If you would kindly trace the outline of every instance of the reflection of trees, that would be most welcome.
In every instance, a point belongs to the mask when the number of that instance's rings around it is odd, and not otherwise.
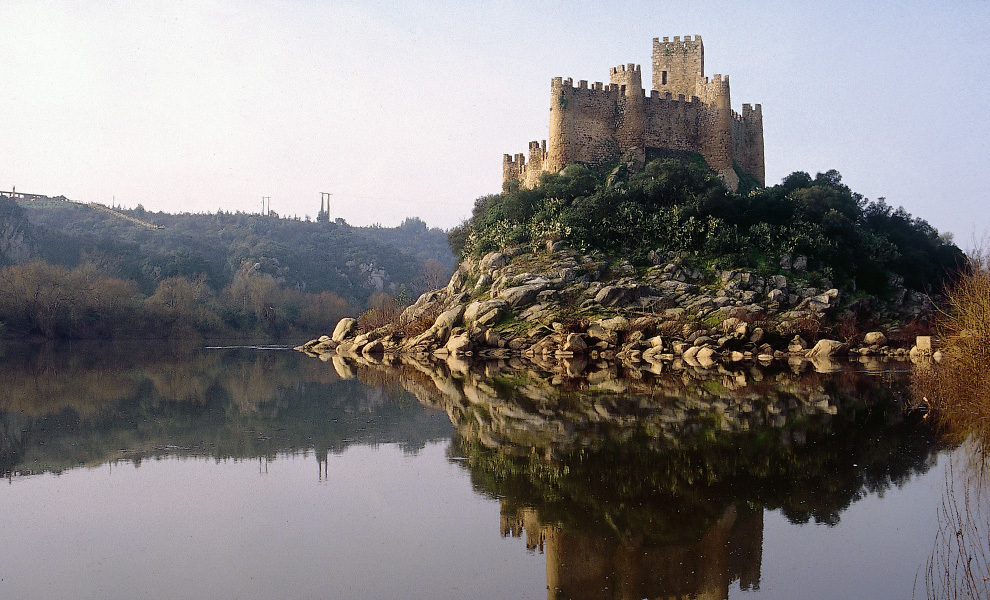
[[[450,451],[470,472],[475,488],[501,501],[503,534],[526,535],[528,546],[547,552],[549,597],[609,597],[606,588],[617,597],[726,597],[732,580],[745,588],[759,585],[763,509],[779,510],[792,521],[834,523],[851,503],[869,493],[880,493],[931,467],[938,447],[930,430],[902,412],[905,379],[868,377],[849,371],[831,375],[786,372],[694,374],[624,384],[624,393],[615,396],[557,385],[556,391],[538,376],[477,376],[471,371],[433,374],[432,402],[445,407],[458,432]],[[421,371],[414,384],[425,392],[429,389]]]
[[[426,413],[396,385],[383,388],[342,380],[326,365],[289,352],[111,344],[107,345],[74,345],[68,351],[52,348],[8,353],[0,363],[0,377],[6,388],[0,406],[0,472],[57,470],[121,459],[139,461],[143,458],[171,454],[197,454],[221,458],[272,457],[285,452],[314,451],[319,455],[340,451],[352,443],[393,441],[412,451],[445,434],[449,426],[441,416]]]

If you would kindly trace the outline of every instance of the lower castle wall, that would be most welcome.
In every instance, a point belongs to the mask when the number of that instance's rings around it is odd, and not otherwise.
[[[698,151],[700,146],[699,121],[699,109],[700,103],[683,101],[651,98],[645,101],[644,111],[645,115],[644,141],[645,147],[664,148],[686,151]]]
[[[617,99],[614,91],[578,88],[564,85],[551,95],[551,123],[546,170],[557,172],[569,163],[576,162],[598,167],[619,157],[619,145],[616,137],[617,115]]]
[[[765,170],[762,122],[754,119],[746,119],[735,115],[739,118],[734,118],[732,124],[732,135],[734,159],[742,171],[758,180],[761,185],[765,185]]]

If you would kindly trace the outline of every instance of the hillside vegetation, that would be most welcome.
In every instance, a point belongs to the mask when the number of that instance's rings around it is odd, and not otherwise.
[[[16,202],[0,197],[0,309],[0,334],[19,336],[39,334],[48,337],[101,337],[205,334],[284,333],[295,328],[321,327],[347,315],[356,315],[382,296],[410,298],[443,282],[455,265],[443,232],[417,219],[408,219],[397,228],[352,227],[342,220],[314,222],[242,213],[188,214],[151,213],[143,209],[117,210],[64,201]]]
[[[777,185],[732,194],[704,164],[666,159],[650,162],[643,170],[631,174],[623,165],[604,176],[578,165],[570,165],[558,174],[546,175],[534,190],[508,186],[502,193],[478,198],[471,218],[449,234],[452,246],[459,254],[479,256],[514,245],[540,247],[560,241],[578,250],[627,259],[635,265],[651,264],[650,255],[670,251],[689,252],[707,261],[712,268],[752,268],[764,276],[780,272],[782,259],[807,257],[809,272],[831,281],[842,290],[882,293],[902,278],[905,287],[924,292],[939,288],[947,273],[962,263],[962,252],[924,220],[887,205],[882,198],[872,203],[843,184],[837,171],[816,174],[814,178],[804,172],[794,172]]]

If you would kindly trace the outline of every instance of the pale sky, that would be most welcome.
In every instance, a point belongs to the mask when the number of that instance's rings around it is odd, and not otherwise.
[[[962,247],[990,231],[990,41],[989,0],[872,2],[706,2],[699,0],[580,2],[414,2],[302,0],[170,0],[90,1],[0,0],[0,132],[0,190],[16,190],[169,212],[260,211],[262,196],[270,196],[272,209],[282,215],[316,216],[322,192],[333,192],[331,215],[355,225],[396,225],[410,215],[447,229],[469,216],[475,197],[500,190],[502,154],[525,152],[529,141],[547,138],[550,79],[559,76],[607,82],[609,67],[632,62],[643,65],[644,83],[649,79],[652,37],[703,35],[706,75],[729,74],[734,110],[749,102],[763,104],[768,184],[792,172],[838,169],[849,186],[872,199],[882,196],[955,236]]]

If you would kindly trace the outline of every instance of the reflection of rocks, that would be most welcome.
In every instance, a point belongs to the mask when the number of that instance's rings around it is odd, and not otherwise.
[[[558,525],[541,523],[537,510],[529,508],[510,510],[502,503],[501,528],[503,537],[520,537],[525,533],[527,548],[544,552],[546,557],[548,599],[651,598],[690,598],[720,600],[728,598],[730,585],[736,580],[742,590],[759,589],[762,560],[763,512],[757,511],[740,515],[735,507],[729,506],[720,517],[697,541],[661,544],[640,538],[581,533],[564,529]]]
[[[613,363],[576,358],[542,364],[525,362],[520,359],[471,363],[450,356],[445,363],[423,362],[408,359],[391,366],[356,360],[367,368],[401,372],[403,385],[426,405],[443,407],[460,434],[470,439],[477,439],[487,446],[527,452],[534,446],[552,453],[591,443],[607,430],[612,435],[628,436],[644,431],[659,445],[704,432],[743,432],[764,427],[781,427],[790,422],[808,424],[827,419],[838,411],[840,399],[826,389],[815,370],[768,370],[748,366],[708,369],[677,361],[668,372],[657,373],[635,369],[619,370]],[[824,359],[815,359],[819,372],[831,372]]]

